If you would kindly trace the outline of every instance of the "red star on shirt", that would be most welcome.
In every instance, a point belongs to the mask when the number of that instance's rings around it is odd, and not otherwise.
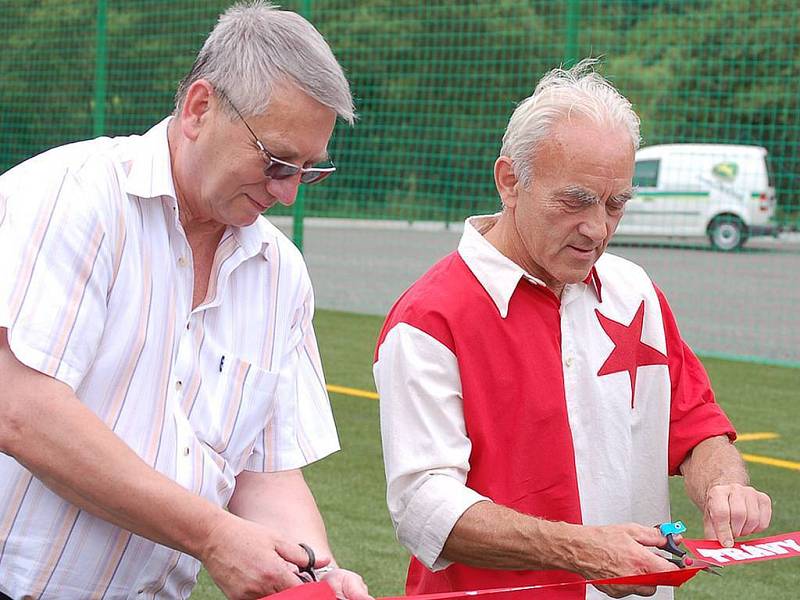
[[[634,405],[636,380],[638,367],[649,365],[667,365],[667,356],[641,341],[641,334],[643,326],[645,304],[643,299],[630,324],[626,325],[610,319],[595,309],[596,314],[601,326],[615,346],[598,372],[598,376],[627,371],[629,375],[631,384],[631,409]]]

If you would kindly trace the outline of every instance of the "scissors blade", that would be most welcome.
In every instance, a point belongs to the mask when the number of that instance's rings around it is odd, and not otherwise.
[[[723,568],[719,565],[713,564],[706,561],[701,560],[697,559],[692,559],[691,567],[697,567],[702,568],[702,572],[705,573],[719,576],[723,575],[719,571]]]

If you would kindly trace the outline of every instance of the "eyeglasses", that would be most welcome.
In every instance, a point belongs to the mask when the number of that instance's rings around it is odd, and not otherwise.
[[[330,161],[323,166],[316,166],[307,168],[284,161],[273,156],[258,138],[241,113],[222,89],[216,89],[217,93],[221,98],[225,99],[234,110],[250,133],[265,162],[263,170],[264,175],[269,178],[279,180],[290,178],[300,173],[300,183],[311,184],[318,183],[336,171],[334,164]]]

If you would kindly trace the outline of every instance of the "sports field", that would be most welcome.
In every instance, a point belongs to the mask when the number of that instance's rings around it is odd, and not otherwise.
[[[395,541],[384,500],[384,480],[380,446],[377,401],[339,393],[331,393],[343,451],[308,468],[306,474],[325,517],[334,551],[341,564],[362,573],[375,596],[401,594],[408,555]],[[714,383],[718,398],[741,434],[772,433],[769,439],[742,440],[739,444],[741,452],[766,461],[749,463],[753,484],[772,495],[774,506],[773,525],[767,535],[800,529],[800,423],[797,418],[800,369],[708,359],[704,361]],[[383,319],[377,317],[319,310],[315,321],[329,385],[374,391],[371,371],[373,345]],[[677,597],[695,600],[715,599],[786,600],[797,598],[800,584],[800,559],[789,559],[725,568],[721,578],[700,574],[678,591]],[[698,511],[684,497],[680,479],[673,482],[673,518],[685,520],[689,528],[688,537],[703,537]],[[223,598],[204,572],[191,599],[206,600]],[[547,598],[543,595],[529,594],[529,598]]]

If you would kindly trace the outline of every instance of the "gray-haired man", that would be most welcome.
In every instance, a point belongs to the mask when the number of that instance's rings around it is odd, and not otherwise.
[[[303,17],[257,2],[232,7],[219,20],[178,92],[175,113],[142,136],[93,140],[58,148],[23,163],[0,178],[0,382],[0,592],[16,598],[185,598],[190,594],[201,562],[228,598],[256,598],[300,584],[299,569],[332,566],[321,575],[342,598],[362,600],[370,597],[359,575],[335,567],[320,514],[299,468],[339,449],[312,325],[313,293],[301,255],[286,238],[260,215],[276,203],[291,205],[301,183],[316,183],[335,171],[326,150],[337,116],[352,124],[354,113],[348,82],[323,38]]]
[[[634,153],[639,141],[639,120],[624,97],[591,68],[591,61],[548,73],[512,114],[493,173],[503,212],[468,219],[458,251],[442,259],[405,292],[390,313],[379,340],[374,371],[380,397],[388,502],[399,540],[414,554],[407,581],[408,594],[547,583],[661,571],[678,568],[648,549],[668,542],[653,525],[670,520],[667,474],[684,476],[688,493],[704,514],[707,534],[730,546],[734,538],[766,528],[771,518],[770,498],[749,486],[744,465],[732,443],[734,429],[715,401],[706,372],[682,339],[665,297],[639,266],[604,252],[633,192]],[[594,588],[577,585],[544,594],[562,600],[584,600],[608,597]],[[608,595],[655,594],[654,586],[603,587]],[[670,590],[661,590],[658,598],[671,598]]]

